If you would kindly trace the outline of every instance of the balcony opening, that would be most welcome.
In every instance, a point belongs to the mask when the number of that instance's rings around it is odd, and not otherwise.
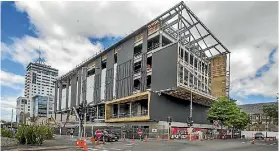
[[[127,102],[123,103],[115,104],[112,105],[112,114],[110,118],[126,118],[137,117],[144,116],[148,115],[148,100],[146,99],[141,99],[143,100],[138,100],[134,102]]]
[[[131,113],[133,117],[140,116],[144,116],[148,115],[148,100],[146,99],[142,99],[144,100],[139,100],[132,103],[131,106]]]
[[[112,107],[112,118],[117,118],[118,114],[118,104],[113,104]]]
[[[107,61],[105,60],[104,59],[101,63],[101,69],[105,69],[106,67],[106,65]]]
[[[136,57],[141,55],[142,51],[142,44],[135,46],[134,49],[134,56]]]
[[[180,59],[184,60],[183,59],[184,55],[184,50],[181,48],[179,48],[179,55]]]
[[[114,54],[114,64],[117,63],[117,54],[118,53]]]
[[[134,74],[136,74],[140,72],[141,70],[141,62],[137,62],[135,63],[134,64]]]
[[[119,112],[118,116],[119,118],[130,117],[130,109],[129,111],[130,104],[128,103],[123,103],[119,104]]]
[[[105,105],[100,105],[96,106],[98,107],[98,117],[96,118],[100,119],[104,119],[105,115]]]
[[[157,36],[148,40],[148,46],[147,50],[148,52],[157,48],[160,46],[159,41],[159,36]]]
[[[148,76],[147,77],[147,89],[151,89],[151,75],[150,75]]]
[[[193,64],[194,56],[190,54],[190,63],[193,67]]]
[[[140,92],[140,79],[135,79],[134,82],[134,93]]]
[[[95,74],[95,67],[87,71],[87,73],[88,77]]]
[[[168,45],[168,44],[172,43],[169,39],[163,36],[162,37],[162,46]]]
[[[147,72],[152,71],[152,56],[151,56],[147,58]]]
[[[198,60],[196,58],[194,61],[194,67],[197,68],[198,66]]]

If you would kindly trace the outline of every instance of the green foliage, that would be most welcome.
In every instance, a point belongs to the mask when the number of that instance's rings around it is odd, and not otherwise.
[[[208,120],[212,122],[214,120],[220,120],[223,124],[224,125],[230,127],[232,126],[238,129],[243,129],[248,124],[249,120],[247,113],[241,111],[239,107],[236,105],[235,100],[231,100],[226,97],[220,97],[219,96],[218,101],[215,102],[208,111],[207,116]]]
[[[14,136],[12,131],[10,130],[1,129],[1,136],[4,137],[12,138]]]
[[[19,126],[17,135],[16,136],[17,140],[22,144],[42,144],[44,140],[48,139],[52,139],[53,135],[53,130],[51,127],[43,125],[23,125]]]
[[[269,117],[269,122],[273,121],[274,122],[276,123],[274,124],[278,124],[278,102],[275,102],[277,103],[267,105],[263,105],[263,106],[262,110],[265,116]]]

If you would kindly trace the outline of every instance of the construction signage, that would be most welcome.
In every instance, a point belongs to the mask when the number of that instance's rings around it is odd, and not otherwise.
[[[141,137],[142,133],[142,130],[140,129],[138,129],[138,133]]]
[[[102,135],[102,134],[101,130],[97,130],[96,129],[95,134],[99,139]]]

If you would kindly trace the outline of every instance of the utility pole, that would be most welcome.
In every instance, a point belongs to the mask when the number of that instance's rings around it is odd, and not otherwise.
[[[13,110],[12,108],[12,112],[11,121],[11,129],[12,127],[13,115]]]
[[[192,103],[192,89],[191,87],[191,91],[190,102],[190,117],[192,120],[192,112],[193,108]]]

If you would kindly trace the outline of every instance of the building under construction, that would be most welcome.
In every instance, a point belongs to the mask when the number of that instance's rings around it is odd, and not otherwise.
[[[97,54],[90,54],[92,57],[88,59],[66,74],[57,79],[55,91],[55,117],[57,121],[67,126],[72,126],[76,124],[76,118],[72,111],[73,106],[77,108],[85,99],[87,103],[89,121],[87,121],[87,125],[97,125],[110,126],[127,124],[136,125],[140,125],[151,129],[157,125],[167,125],[167,117],[172,117],[172,126],[178,126],[183,127],[187,126],[187,118],[191,116],[194,123],[194,127],[212,127],[207,120],[206,116],[206,112],[210,105],[220,96],[229,96],[230,74],[229,51],[182,1],[156,18],[121,40],[112,46]],[[192,114],[190,111],[192,99]]]

